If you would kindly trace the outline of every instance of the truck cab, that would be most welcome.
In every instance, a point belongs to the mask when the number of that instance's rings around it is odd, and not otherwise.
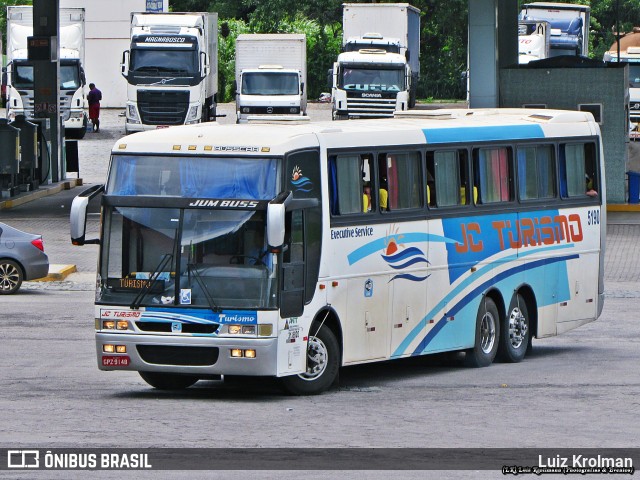
[[[84,64],[84,9],[80,8],[61,9],[60,16],[59,56],[60,76],[60,112],[65,128],[65,135],[69,138],[83,138],[87,125]],[[18,115],[24,115],[28,118],[34,118],[34,63],[28,59],[27,40],[33,33],[33,15],[31,6],[8,6],[7,11],[7,54],[8,60],[7,67],[3,71],[3,85],[6,85],[6,100],[7,118],[11,121]]]
[[[631,126],[631,134],[635,139],[640,139],[640,27],[635,27],[632,32],[626,34],[620,38],[619,50],[616,43],[612,44],[609,50],[604,55],[603,61],[607,62],[623,62],[628,64],[629,72],[629,114]]]
[[[334,64],[332,96],[333,105],[332,114],[334,120],[340,120],[352,118],[393,117],[394,111],[399,110],[407,110],[409,106],[412,75],[411,70],[404,55],[397,53],[390,53],[384,48],[368,48],[355,51],[350,51],[340,54]]]
[[[123,53],[121,72],[127,83],[127,94],[125,130],[127,134],[147,130],[214,120],[216,115],[217,67],[217,14],[147,13],[131,13],[131,48]]]
[[[281,119],[291,116],[298,117],[304,115],[306,111],[306,103],[303,96],[305,85],[300,70],[283,68],[279,65],[261,65],[257,68],[244,69],[240,72],[236,95],[237,123],[245,123],[251,116],[264,116],[277,115]]]

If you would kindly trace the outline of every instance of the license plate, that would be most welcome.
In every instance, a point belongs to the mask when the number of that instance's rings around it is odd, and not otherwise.
[[[167,125],[159,125],[155,127],[157,128],[155,129],[160,129],[169,128],[169,126]]]
[[[129,366],[130,362],[130,356],[102,356],[102,366],[119,367],[124,367]]]

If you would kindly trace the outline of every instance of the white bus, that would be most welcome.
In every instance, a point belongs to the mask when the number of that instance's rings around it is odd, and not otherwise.
[[[200,125],[172,128],[127,136],[115,144],[103,197],[100,239],[85,240],[86,206],[102,187],[97,186],[73,200],[71,232],[73,244],[100,242],[95,314],[97,358],[100,370],[137,370],[145,381],[159,389],[185,388],[200,380],[220,375],[280,376],[285,389],[294,394],[316,394],[336,383],[340,366],[451,351],[464,351],[469,366],[489,366],[496,356],[506,362],[520,362],[531,345],[531,339],[557,335],[598,318],[604,302],[605,183],[600,132],[590,113],[546,110],[492,110],[429,111],[393,119],[298,125]]]

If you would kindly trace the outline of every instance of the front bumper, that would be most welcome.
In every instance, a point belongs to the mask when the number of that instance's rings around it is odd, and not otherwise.
[[[277,338],[230,338],[125,334],[96,332],[96,349],[99,370],[121,370],[178,373],[196,375],[232,375],[275,376],[277,372]],[[103,357],[126,357],[130,358],[127,366],[107,366],[103,364]],[[255,358],[231,357],[231,349],[253,349],[256,353]],[[103,344],[122,345],[126,347],[126,354],[103,353]],[[207,353],[189,364],[188,358],[195,349]]]

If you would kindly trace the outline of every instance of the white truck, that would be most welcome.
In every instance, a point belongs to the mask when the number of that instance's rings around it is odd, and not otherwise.
[[[631,33],[626,34],[620,38],[620,50],[618,59],[618,46],[617,42],[612,45],[608,52],[604,53],[604,62],[626,62],[629,67],[629,97],[630,101],[629,108],[629,112],[632,131],[632,137],[640,139],[640,27],[635,27]]]
[[[236,40],[235,75],[236,89],[236,105],[237,123],[243,123],[253,118],[260,119],[298,120],[302,117],[306,118],[307,105],[306,80],[306,36],[302,34],[239,34]]]
[[[519,64],[526,64],[532,61],[541,60],[549,57],[550,39],[550,27],[549,22],[545,21],[525,20],[520,20],[518,24],[519,60]]]
[[[60,113],[64,121],[65,133],[66,138],[83,138],[86,131],[87,120],[86,107],[84,62],[85,44],[85,13],[83,8],[60,8],[59,62],[60,66]],[[16,115],[24,115],[28,118],[34,118],[34,67],[27,54],[27,38],[33,35],[33,8],[29,6],[7,6],[7,66],[3,76],[3,82],[6,78],[6,91],[7,99],[6,110],[8,119],[13,120]]]
[[[217,71],[217,13],[200,12],[196,13],[135,13],[131,14],[130,33],[130,49],[123,52],[121,71],[127,82],[126,122],[125,126],[126,134],[170,126],[212,121],[216,118],[218,80]]]
[[[392,117],[395,110],[406,110],[415,106],[416,94],[420,68],[419,58],[420,36],[420,10],[406,3],[388,3],[356,4],[344,3],[343,8],[343,51],[338,57],[331,72],[332,96],[332,116],[334,120],[354,118]]]
[[[533,2],[535,3],[524,4],[520,14],[520,20],[537,21],[544,21],[549,22],[550,31],[549,44],[549,56],[553,57],[562,55],[583,56],[588,56],[590,16],[590,7],[585,5],[553,2]]]

